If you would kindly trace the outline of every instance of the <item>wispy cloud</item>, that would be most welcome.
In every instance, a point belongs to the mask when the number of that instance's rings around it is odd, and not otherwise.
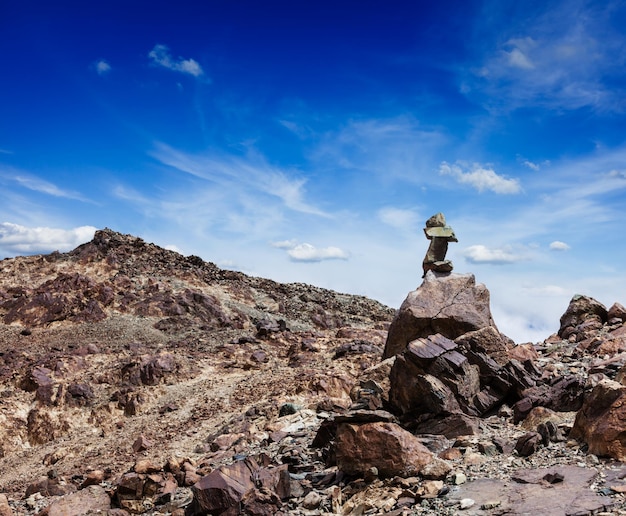
[[[418,183],[426,183],[432,180],[431,171],[438,161],[435,157],[448,142],[446,134],[439,128],[425,127],[411,116],[399,116],[390,118],[378,119],[350,120],[341,128],[324,134],[311,153],[310,159],[321,168],[330,166],[333,170],[342,169],[354,173],[368,173],[382,178],[386,181],[400,179]]]
[[[62,251],[68,251],[92,238],[97,228],[90,226],[83,226],[67,230],[58,228],[40,227],[27,227],[11,223],[5,222],[0,224],[0,250],[6,254],[24,253],[28,254],[50,252],[55,250]]]
[[[204,71],[198,62],[193,59],[186,59],[179,57],[175,59],[171,56],[169,48],[165,45],[160,44],[156,44],[153,49],[149,52],[148,56],[152,61],[156,65],[178,72],[191,75],[195,77],[199,77],[204,75]]]
[[[100,59],[93,64],[94,69],[98,75],[102,76],[106,75],[111,72],[111,66],[108,61],[104,60],[105,59]]]
[[[0,168],[0,178],[17,184],[24,188],[56,197],[78,200],[85,202],[90,202],[84,196],[77,192],[63,189],[52,183],[26,172],[9,167]]]
[[[604,110],[625,108],[623,87],[615,87],[623,82],[623,66],[626,61],[626,38],[623,32],[610,22],[618,11],[624,12],[623,3],[609,1],[602,4],[575,0],[547,3],[541,13],[529,8],[524,18],[517,17],[515,26],[504,12],[495,6],[489,23],[499,29],[491,42],[492,47],[486,51],[483,59],[464,80],[461,90],[468,94],[482,96],[482,100],[489,108],[509,110],[534,105],[557,109],[576,109],[587,106]],[[495,23],[493,17],[497,12],[502,18],[501,23]]]
[[[380,220],[387,225],[401,230],[410,231],[415,231],[420,224],[420,216],[414,209],[403,209],[392,207],[385,207],[378,210],[377,215]]]
[[[487,190],[499,194],[515,194],[521,192],[521,185],[517,179],[510,179],[499,175],[491,168],[477,164],[473,165],[470,170],[466,171],[458,164],[449,164],[443,161],[439,168],[439,174],[452,176],[457,182],[471,186],[480,192]]]
[[[245,190],[249,192],[256,192],[280,199],[287,208],[299,212],[325,217],[330,217],[327,213],[305,201],[305,189],[306,179],[299,177],[297,171],[270,165],[263,157],[253,152],[244,157],[222,154],[215,154],[209,153],[196,155],[178,151],[164,144],[157,144],[155,151],[151,154],[159,161],[180,171],[205,180],[220,184],[235,191]]]
[[[298,243],[292,239],[288,241],[274,242],[271,246],[286,250],[291,260],[297,262],[318,262],[326,260],[347,260],[350,256],[348,252],[338,247],[332,246],[320,248],[307,243]]]

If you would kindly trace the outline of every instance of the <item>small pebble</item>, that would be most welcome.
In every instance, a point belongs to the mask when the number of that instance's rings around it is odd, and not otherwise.
[[[469,498],[465,498],[460,501],[460,509],[463,510],[467,509],[471,507],[475,504],[475,501],[473,499]]]

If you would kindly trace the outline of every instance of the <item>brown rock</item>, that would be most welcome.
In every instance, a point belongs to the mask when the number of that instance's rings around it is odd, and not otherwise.
[[[10,506],[7,498],[5,494],[0,494],[0,516],[12,516],[15,514],[14,513]]]
[[[440,417],[422,419],[417,423],[413,429],[417,434],[430,434],[443,435],[449,439],[461,436],[472,435],[476,435],[480,433],[479,419],[462,413],[458,413]]]
[[[608,311],[607,316],[609,320],[614,319],[620,319],[624,322],[626,322],[626,307],[616,302],[610,307]]]
[[[582,330],[578,329],[579,325],[593,321],[597,321],[601,324],[607,321],[608,315],[606,307],[591,297],[579,295],[574,295],[566,311],[560,318],[560,327],[558,334],[561,338],[566,339],[573,334],[577,334]]]
[[[359,425],[347,424],[340,424],[337,430],[336,447],[337,466],[342,471],[348,474],[363,474],[371,468],[376,466],[380,476],[387,477],[400,476],[405,477],[417,475],[433,460],[434,455],[412,434],[392,423],[379,422]]]
[[[539,447],[542,443],[542,438],[540,434],[536,432],[528,432],[520,437],[516,442],[515,449],[519,455],[523,457],[527,457],[531,455],[536,452]]]
[[[93,485],[81,490],[67,495],[53,502],[49,507],[48,512],[48,516],[80,516],[102,511],[108,511],[111,507],[111,502],[109,496],[101,486]]]
[[[480,329],[460,336],[455,341],[458,345],[471,350],[476,353],[481,353],[488,356],[501,366],[506,364],[511,359],[510,353],[516,349],[512,340],[502,334],[493,326],[487,326]]]
[[[140,435],[133,443],[132,448],[135,453],[137,453],[149,449],[153,444],[151,440],[147,439],[144,435]]]
[[[390,327],[384,353],[384,359],[401,353],[411,341],[438,333],[453,340],[466,333],[490,326],[495,327],[489,307],[489,292],[483,284],[476,284],[473,274],[462,275],[452,274],[441,277],[429,271],[418,289],[409,293],[393,320]]]
[[[614,381],[606,379],[598,383],[584,401],[582,408],[577,414],[573,427],[570,433],[571,438],[582,440],[588,444],[589,452],[601,456],[609,456],[621,461],[626,460],[626,441],[624,437],[624,420],[626,420],[626,386]]]
[[[81,484],[80,488],[83,489],[89,486],[96,485],[100,484],[105,478],[105,472],[101,470],[95,470],[88,473],[85,478]]]
[[[250,458],[227,466],[223,466],[203,477],[192,488],[194,498],[192,503],[193,509],[193,514],[211,514],[224,512],[237,507],[247,493],[255,488],[252,478],[252,474],[259,469],[257,464]]]

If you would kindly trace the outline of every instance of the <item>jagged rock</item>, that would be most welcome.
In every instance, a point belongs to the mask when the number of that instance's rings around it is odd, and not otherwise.
[[[591,331],[600,327],[608,320],[608,315],[606,307],[591,297],[579,295],[574,295],[566,311],[560,318],[560,327],[557,335],[564,339],[568,339],[571,335],[575,335],[578,341],[585,339],[585,329]],[[583,325],[587,325],[586,329]]]
[[[449,439],[461,436],[474,435],[480,434],[479,419],[462,413],[458,413],[440,417],[424,416],[411,424],[411,430],[418,434],[429,434],[442,435]]]
[[[541,373],[530,361],[523,363],[511,359],[501,367],[478,347],[479,332],[474,332],[473,336],[466,340],[462,346],[439,334],[411,341],[403,353],[397,356],[391,371],[389,401],[391,407],[406,419],[426,414],[433,416],[444,416],[461,412],[473,416],[480,416],[495,408],[508,397],[518,397],[523,390],[534,386]],[[487,331],[481,333],[495,337],[494,333]],[[504,358],[507,349],[502,349]],[[484,341],[495,342],[491,338]]]
[[[515,451],[522,457],[527,457],[535,453],[539,447],[542,443],[542,436],[537,432],[529,432],[518,438],[515,447]]]
[[[623,322],[626,322],[626,308],[622,304],[615,302],[609,309],[607,315],[608,320],[615,319],[619,319]]]
[[[585,379],[578,376],[568,376],[566,377],[557,377],[552,384],[543,384],[523,390],[521,394],[521,399],[513,405],[514,419],[516,423],[526,418],[529,412],[535,407],[544,407],[553,410],[563,412],[576,411],[580,409],[583,403],[583,399],[585,386]]]
[[[485,354],[495,361],[498,365],[503,366],[512,358],[510,354],[514,347],[514,342],[509,338],[500,333],[494,326],[488,326],[478,330],[464,334],[455,339],[456,344],[477,353]]]
[[[363,474],[371,468],[376,467],[381,476],[386,477],[401,476],[405,477],[417,475],[434,459],[434,455],[412,434],[392,423],[378,422],[377,423],[353,424],[342,423],[338,426],[335,449],[338,469],[348,474]]]
[[[387,358],[401,353],[411,341],[439,333],[452,340],[467,333],[486,327],[495,325],[491,315],[489,303],[489,292],[483,284],[476,284],[474,275],[470,274],[461,275],[453,274],[443,276],[429,271],[418,289],[410,292],[398,311],[390,327],[383,357]]]
[[[66,495],[55,501],[48,508],[48,516],[82,516],[86,514],[97,513],[103,511],[108,511],[111,507],[111,501],[108,494],[103,487],[97,485],[93,485],[73,493]]]
[[[291,486],[287,466],[261,468],[253,458],[247,458],[231,464],[222,466],[200,479],[192,488],[194,498],[188,514],[194,515],[207,514],[233,515],[240,514],[237,508],[241,505],[247,507],[245,514],[253,514],[266,515],[275,514],[276,510],[281,504],[281,499],[289,498]]]
[[[609,456],[621,461],[626,460],[626,441],[624,437],[624,422],[626,418],[626,386],[614,381],[606,379],[599,382],[585,399],[582,407],[577,414],[573,427],[570,433],[570,437],[584,441],[588,446],[589,452],[599,456]]]

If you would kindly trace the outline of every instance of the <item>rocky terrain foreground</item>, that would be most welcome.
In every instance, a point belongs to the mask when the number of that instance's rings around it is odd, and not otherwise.
[[[567,515],[626,514],[626,311],[618,302],[607,308],[592,298],[575,295],[562,317],[559,331],[542,343],[517,345],[500,333],[490,313],[488,289],[472,276],[430,271],[397,311],[371,300],[301,284],[282,284],[222,269],[193,256],[187,257],[106,228],[72,252],[0,260],[0,516],[31,514],[59,516],[91,514],[254,515],[388,514]]]

